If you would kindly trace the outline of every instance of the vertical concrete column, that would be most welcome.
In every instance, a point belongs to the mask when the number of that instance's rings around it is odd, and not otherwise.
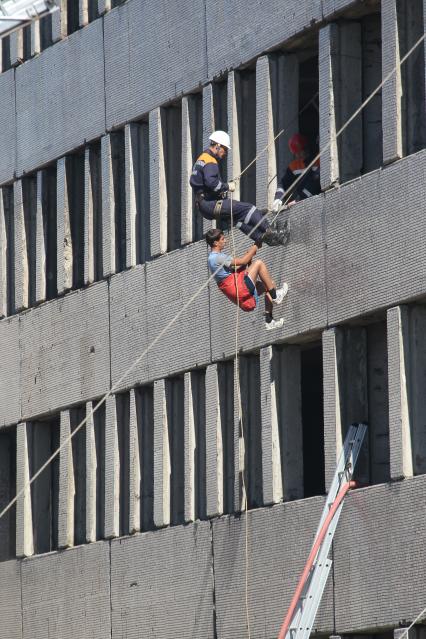
[[[31,496],[31,488],[29,485],[17,500],[16,513],[16,555],[19,557],[30,556],[34,554]],[[17,425],[17,484],[16,488],[18,494],[30,480],[30,434],[31,423],[21,423]]]
[[[43,171],[37,171],[37,192],[36,196],[37,200],[36,205],[36,226],[35,224],[36,238],[35,244],[36,250],[36,260],[35,264],[36,270],[36,276],[35,280],[36,290],[36,302],[39,303],[46,299],[46,251],[44,225],[43,212],[43,200],[44,196],[43,189]]]
[[[171,462],[166,400],[166,387],[165,380],[159,380],[154,382],[154,394],[153,398],[154,408],[154,524],[158,527],[170,525],[171,496],[170,492]]]
[[[14,184],[14,265],[15,273],[14,310],[19,311],[28,307],[29,299],[29,270],[27,250],[27,241],[25,223],[23,202],[22,181],[18,179]]]
[[[131,123],[125,126],[124,133],[125,155],[125,189],[126,223],[126,267],[129,268],[136,265],[137,261],[137,187],[138,155],[138,144],[139,124]]]
[[[73,259],[71,225],[68,191],[68,184],[66,168],[66,158],[60,158],[57,163],[57,285],[58,295],[72,288],[73,278]]]
[[[412,449],[410,428],[409,383],[410,372],[409,315],[408,307],[398,306],[387,310],[388,377],[389,389],[389,425],[390,447],[390,473],[393,480],[413,475]]]
[[[52,42],[54,43],[68,36],[67,4],[67,0],[60,0],[58,4],[59,4],[59,10],[54,12],[51,17],[52,19]]]
[[[65,442],[71,435],[71,427],[70,410],[65,410],[60,412],[60,446],[65,445],[59,453],[59,496],[58,519],[58,547],[61,548],[72,546],[74,542],[74,505],[75,485],[73,464],[72,445],[71,441],[64,445]]]
[[[260,350],[260,371],[261,389],[260,387],[262,440],[263,504],[277,503],[283,499],[283,490],[281,460],[281,444],[279,434],[279,419],[277,401],[277,395],[278,391],[272,368],[273,364],[273,346],[268,346]]]
[[[10,34],[10,59],[12,67],[17,66],[23,62],[24,58],[24,43],[23,28],[21,28]]]
[[[185,458],[184,483],[185,496],[184,513],[185,522],[194,521],[196,517],[195,506],[195,502],[196,488],[195,484],[196,480],[195,473],[195,456],[197,443],[196,438],[194,412],[194,402],[191,371],[184,374],[184,436],[185,440],[184,444]]]
[[[38,55],[41,51],[41,24],[40,20],[33,20],[30,25],[30,41],[31,57]]]
[[[403,157],[402,124],[402,89],[399,40],[397,10],[397,0],[382,0],[381,14],[382,18],[382,78],[386,78],[396,65],[396,70],[385,83],[382,89],[382,118],[383,140],[383,162],[386,164]]]
[[[213,84],[209,84],[203,88],[202,99],[203,121],[203,149],[208,147],[209,137],[215,128],[214,108],[213,89]],[[216,220],[210,221],[203,218],[203,233],[206,233],[209,228],[216,228]]]
[[[89,0],[79,0],[79,27],[83,27],[89,23]]]
[[[129,485],[130,489],[129,510],[129,532],[133,533],[140,530],[141,514],[141,467],[140,450],[139,433],[135,389],[129,390],[129,442],[130,464],[129,473],[130,471]]]
[[[96,487],[97,461],[94,418],[92,414],[92,402],[86,402],[86,413],[87,419],[85,428],[86,432],[86,541],[90,543],[96,541],[97,535],[97,507],[96,498],[97,492]]]
[[[107,12],[111,10],[112,6],[112,0],[98,0],[98,13],[100,16]]]
[[[269,56],[262,56],[257,60],[256,71],[256,153],[258,154],[263,151],[256,164],[256,202],[258,207],[266,207],[272,202],[276,188],[276,180],[277,168],[274,138],[274,127],[272,97],[271,76],[270,61]],[[267,147],[266,151],[263,150]]]
[[[327,145],[327,149],[323,154],[321,160],[321,189],[329,189],[338,182],[339,174],[338,149],[336,135],[338,125],[337,118],[334,85],[338,91],[337,85],[338,79],[336,65],[336,56],[338,48],[338,26],[333,23],[319,30],[319,112],[320,148],[324,149]]]
[[[115,395],[110,395],[105,403],[105,538],[109,538],[118,537],[120,533],[120,502],[119,498],[120,486],[120,469],[119,446],[116,401]]]
[[[103,258],[103,275],[106,276],[113,274],[116,270],[115,224],[115,201],[113,179],[111,139],[110,135],[106,135],[101,139],[102,189],[102,214]]]
[[[6,218],[6,213],[4,208],[3,195],[2,189],[0,189],[0,318],[7,316],[7,281],[8,277],[7,268],[7,253],[8,249],[7,244],[7,238],[6,227],[7,223]]]
[[[327,491],[335,471],[336,462],[341,450],[344,437],[350,424],[354,422],[368,421],[367,355],[366,331],[362,328],[354,328],[342,329],[334,328],[324,331],[323,336],[324,408],[325,483]],[[368,480],[368,442],[365,441],[358,465],[358,476],[364,480]]]
[[[152,256],[167,252],[167,211],[168,207],[164,155],[163,132],[162,126],[161,109],[157,108],[149,113],[149,137],[150,143],[149,147],[150,167],[150,251]]]
[[[181,184],[181,243],[185,244],[193,241],[193,196],[192,189],[189,183],[193,162],[193,154],[191,130],[191,96],[182,97],[182,161]],[[202,150],[196,150],[197,153]]]
[[[84,283],[89,284],[93,282],[95,278],[94,251],[94,216],[93,193],[93,185],[90,158],[90,148],[86,146],[84,160],[84,215]]]
[[[228,104],[227,108],[228,114],[228,131],[231,141],[231,149],[228,154],[228,178],[231,180],[239,175],[241,171],[240,142],[239,139],[238,113],[237,98],[237,87],[238,81],[237,76],[237,72],[231,71],[228,75],[228,97],[227,95]],[[238,180],[234,196],[237,201],[240,197],[240,183]]]
[[[211,517],[222,514],[224,509],[224,470],[222,430],[220,404],[218,370],[218,365],[214,364],[207,367],[206,372],[206,466],[207,515]]]

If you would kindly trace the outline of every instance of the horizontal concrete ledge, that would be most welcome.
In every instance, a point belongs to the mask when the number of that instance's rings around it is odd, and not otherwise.
[[[221,639],[242,636],[245,623],[246,518],[226,516],[214,520],[137,534],[109,542],[105,541],[23,560],[0,563],[0,580],[9,586],[0,590],[0,613],[9,638],[44,639],[47,624],[57,623],[58,636],[89,636],[102,639],[113,628],[113,636],[155,628],[155,636],[172,637],[217,636]],[[412,620],[424,606],[426,587],[423,570],[426,544],[424,492],[426,488],[426,475],[353,491],[345,502],[334,543],[334,598],[330,579],[315,624],[315,632],[331,633],[334,613],[337,633],[376,632],[399,624],[400,619]],[[250,511],[248,517],[248,588],[252,637],[276,636],[312,542],[325,498],[317,497]],[[213,630],[214,602],[216,615],[216,635]],[[65,622],[73,634],[65,631]],[[22,621],[24,633],[20,634]]]

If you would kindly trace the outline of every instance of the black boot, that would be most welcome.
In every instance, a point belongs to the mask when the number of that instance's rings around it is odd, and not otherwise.
[[[262,242],[264,242],[270,246],[284,246],[288,242],[289,232],[285,233],[284,231],[275,229],[269,227],[264,234],[261,239]]]

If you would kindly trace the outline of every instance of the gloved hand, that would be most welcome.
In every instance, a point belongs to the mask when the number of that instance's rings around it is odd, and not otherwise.
[[[230,192],[234,192],[236,188],[236,183],[234,181],[230,181],[228,184],[228,191]]]
[[[278,198],[276,199],[275,199],[272,205],[271,209],[273,213],[277,213],[281,207],[282,205],[282,200]]]

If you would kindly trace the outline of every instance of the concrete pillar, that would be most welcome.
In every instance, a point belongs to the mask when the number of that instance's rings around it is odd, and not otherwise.
[[[167,198],[166,181],[164,157],[163,132],[161,113],[161,109],[157,108],[149,113],[149,133],[150,145],[149,150],[150,162],[150,252],[152,256],[167,252],[167,213],[168,205]]]
[[[154,525],[159,527],[170,525],[171,497],[170,489],[171,461],[169,435],[167,414],[166,395],[166,385],[165,380],[159,380],[154,382],[154,395],[153,399],[154,409]]]
[[[17,180],[14,184],[14,272],[15,285],[14,298],[14,308],[15,312],[22,310],[28,307],[29,299],[29,270],[27,250],[27,242],[23,201],[22,180]]]
[[[207,367],[206,372],[206,475],[207,501],[207,516],[212,517],[224,513],[224,443],[222,435],[222,431],[219,388],[218,367],[217,363]]]
[[[277,156],[277,180],[281,179],[288,165],[293,158],[288,145],[288,141],[291,136],[299,130],[299,61],[297,55],[284,53],[278,56],[278,58],[270,58],[271,85],[273,104],[273,113],[276,123],[276,127],[275,134],[284,129],[283,134],[277,139],[275,145]],[[273,181],[271,185],[275,187],[276,183]]]
[[[10,56],[11,66],[14,67],[20,65],[24,60],[24,33],[23,28],[21,28],[10,34]]]
[[[324,409],[324,429],[325,479],[326,490],[328,490],[333,476],[346,432],[351,422],[368,422],[367,355],[366,329],[353,327],[345,329],[335,328],[324,331],[323,336]],[[368,442],[365,440],[359,460],[357,476],[364,481],[368,480]]]
[[[67,8],[67,0],[60,0],[58,4],[59,4],[59,10],[54,12],[51,16],[52,20],[52,43],[57,42],[66,37],[67,37],[68,33]]]
[[[43,188],[43,171],[37,171],[37,178],[36,211],[35,231],[36,235],[35,242],[36,259],[35,264],[36,271],[35,276],[35,288],[36,304],[46,300],[46,248],[45,237],[44,220],[43,201],[44,197]]]
[[[196,437],[196,428],[194,410],[194,399],[191,371],[184,374],[184,435],[185,441],[184,445],[185,451],[185,464],[184,477],[185,495],[184,514],[185,522],[195,521],[196,515],[196,506],[195,502],[196,492],[196,478],[195,474],[196,468],[196,462],[195,458],[197,442]]]
[[[193,152],[198,153],[202,150],[193,149],[192,142],[191,127],[195,125],[191,120],[191,96],[187,96],[182,98],[182,144],[181,203],[181,244],[190,243],[193,239],[194,232],[193,225],[193,193],[189,181],[192,170],[193,162]]]
[[[68,184],[66,168],[66,158],[60,158],[57,163],[57,286],[58,294],[63,293],[72,288],[73,280],[73,256],[71,226],[69,201],[68,192]]]
[[[383,163],[387,164],[402,157],[403,153],[402,128],[402,89],[399,40],[397,12],[397,0],[382,0],[382,78],[386,78],[393,68],[397,66],[396,70],[382,87],[382,117],[383,139]]]
[[[112,6],[112,0],[98,0],[98,15],[100,16],[107,12],[111,10]]]
[[[240,148],[238,119],[237,96],[237,72],[231,71],[228,75],[228,96],[227,100],[228,124],[228,132],[230,136],[231,144],[231,149],[228,154],[228,179],[231,180],[236,177],[241,173],[242,166],[241,165]],[[236,185],[236,189],[234,193],[234,198],[238,200],[240,197],[240,180]]]
[[[276,178],[277,170],[276,155],[274,139],[274,128],[271,69],[269,56],[262,56],[257,60],[256,71],[256,151],[257,155],[262,152],[256,164],[256,205],[263,208],[271,204],[273,200],[277,182]],[[265,147],[268,147],[265,152]]]
[[[7,244],[7,231],[6,233],[7,224],[6,213],[3,198],[3,190],[0,188],[0,318],[7,316],[7,302],[8,288],[7,283],[8,279],[7,266],[7,253],[8,249]]]
[[[276,352],[271,345],[262,349],[260,353],[262,445],[263,498],[264,504],[277,503],[282,500],[303,498],[303,451],[301,401],[301,373],[300,348],[296,346],[288,346]]]
[[[94,245],[94,204],[93,199],[94,189],[90,158],[91,151],[90,147],[86,147],[84,159],[84,208],[85,206],[84,216],[84,284],[90,284],[95,280]]]
[[[33,20],[29,26],[30,30],[30,41],[31,57],[38,55],[41,51],[41,24],[40,20]]]
[[[209,84],[203,88],[202,98],[203,104],[202,103],[203,119],[203,131],[202,133],[203,141],[202,145],[203,149],[208,148],[209,137],[215,129],[214,107],[213,92],[213,84]],[[205,234],[209,228],[216,228],[216,220],[210,221],[203,218],[203,234]],[[201,152],[200,148],[199,152]]]
[[[339,172],[338,149],[336,134],[338,128],[334,86],[338,91],[337,82],[336,58],[338,41],[338,25],[330,24],[319,30],[319,126],[320,148],[323,149],[327,146],[321,157],[321,186],[324,190],[332,187],[339,181]]]
[[[31,492],[29,485],[18,499],[16,507],[16,553],[17,557],[22,557],[34,555],[34,547],[32,517]],[[29,453],[30,449],[31,423],[21,423],[17,425],[17,484],[16,488],[18,494],[30,480],[30,462]]]
[[[79,26],[82,27],[86,26],[89,22],[89,0],[79,0]]]
[[[129,470],[130,474],[129,483],[130,490],[129,509],[129,532],[132,533],[140,531],[141,525],[141,467],[140,451],[139,430],[136,398],[134,389],[129,390],[129,443],[130,463]]]
[[[86,432],[86,542],[96,542],[97,536],[97,484],[96,480],[97,472],[97,460],[95,434],[94,417],[91,413],[92,409],[92,402],[86,402],[86,413],[87,419],[85,428]]]
[[[115,201],[113,179],[111,139],[110,135],[105,135],[101,140],[102,185],[102,219],[103,275],[107,276],[116,272],[115,219]]]
[[[105,405],[105,538],[109,538],[118,537],[120,533],[120,465],[119,448],[118,429],[116,405],[116,397],[112,395],[107,398]]]
[[[124,130],[125,152],[125,181],[126,235],[126,267],[129,268],[137,264],[137,201],[138,157],[138,150],[139,124],[131,123],[126,125]]]
[[[59,495],[58,518],[58,548],[71,547],[74,543],[74,503],[75,487],[72,448],[72,443],[70,440],[65,446],[64,443],[71,434],[71,419],[69,410],[65,410],[60,412],[60,446],[64,445],[59,454]]]

